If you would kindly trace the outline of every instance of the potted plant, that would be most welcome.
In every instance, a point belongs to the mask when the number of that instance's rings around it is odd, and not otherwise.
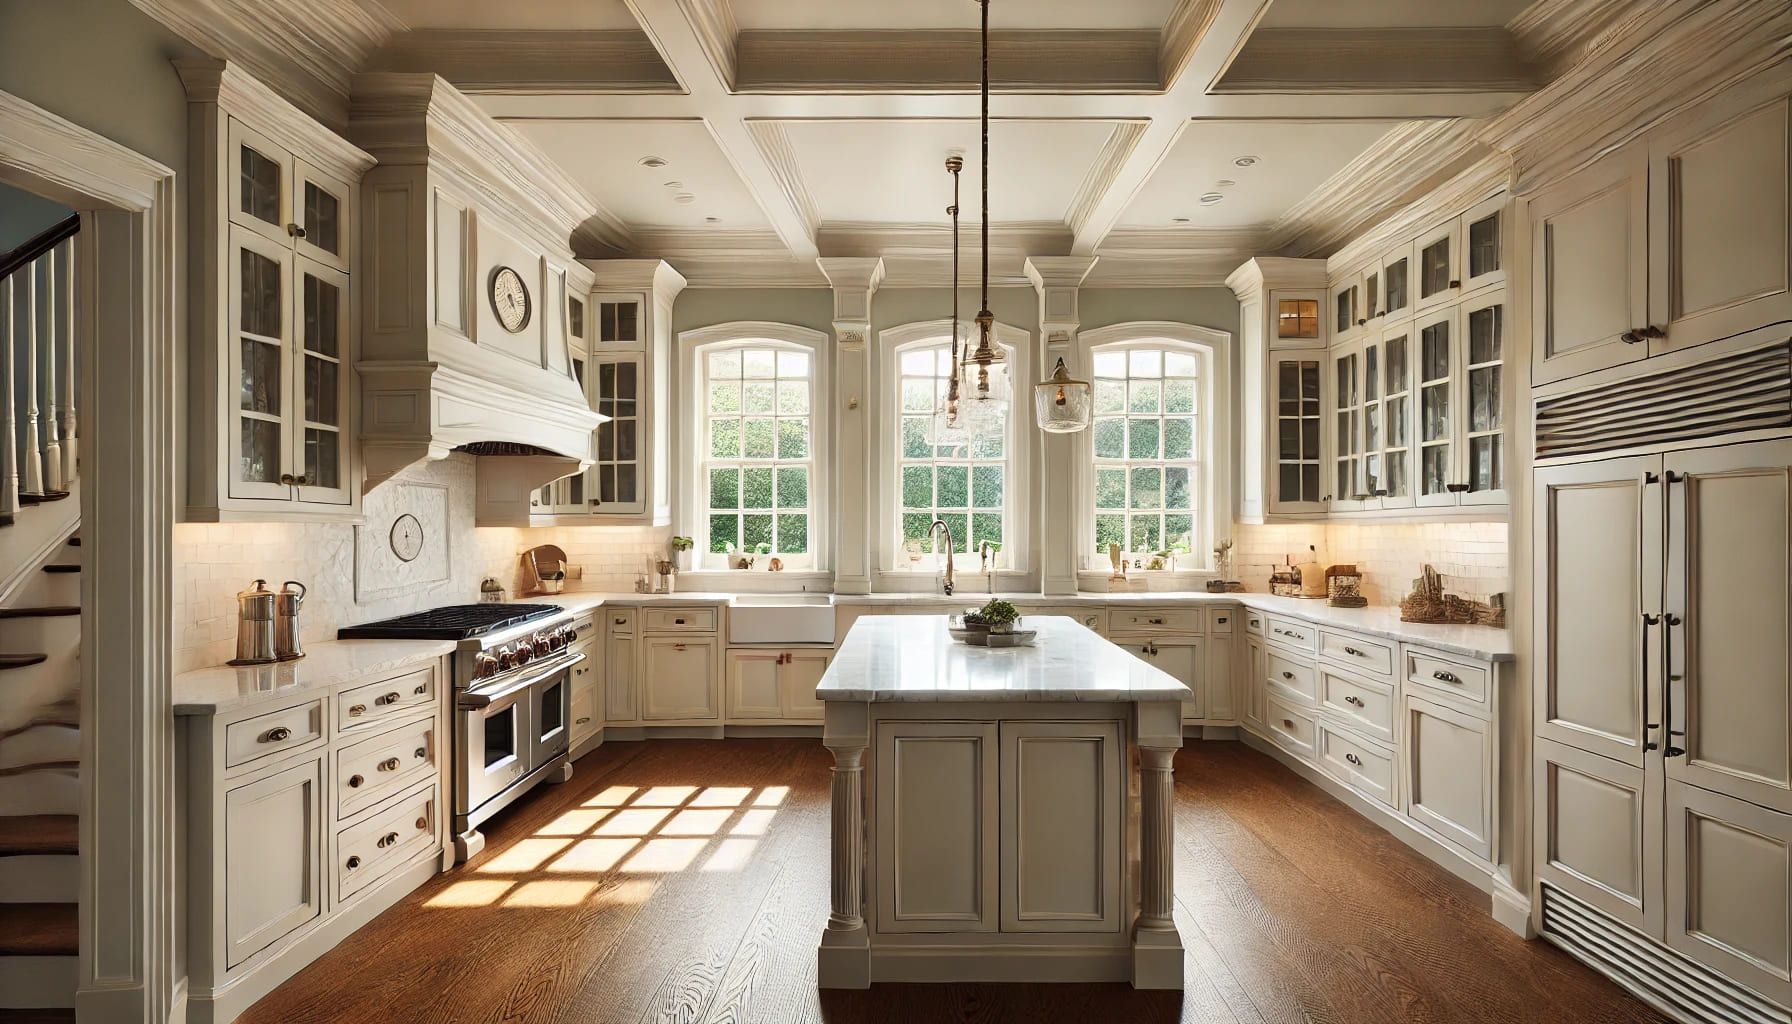
[[[1012,603],[998,599],[991,599],[978,610],[977,615],[980,620],[987,625],[991,633],[1009,633],[1021,617],[1019,611]]]
[[[692,564],[694,544],[693,538],[686,536],[672,536],[671,541],[678,572],[687,572],[692,570]]]

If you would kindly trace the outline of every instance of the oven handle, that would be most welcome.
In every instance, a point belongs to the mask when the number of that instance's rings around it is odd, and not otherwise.
[[[469,692],[456,695],[456,707],[460,710],[479,710],[539,683],[584,660],[587,656],[582,652],[576,652],[551,664],[548,669],[517,681],[496,692]]]

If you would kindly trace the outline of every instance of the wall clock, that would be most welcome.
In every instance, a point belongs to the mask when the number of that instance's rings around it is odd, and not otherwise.
[[[517,271],[508,267],[499,267],[494,270],[489,283],[489,298],[495,315],[503,328],[510,333],[519,333],[529,324],[532,308],[531,297],[524,281]]]
[[[416,516],[408,513],[399,516],[394,522],[389,537],[389,543],[394,554],[403,562],[410,562],[417,558],[422,548],[424,537],[422,525]]]

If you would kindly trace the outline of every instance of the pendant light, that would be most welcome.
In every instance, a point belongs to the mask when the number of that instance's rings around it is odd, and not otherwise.
[[[1050,433],[1074,433],[1087,428],[1090,423],[1092,407],[1090,382],[1072,379],[1063,358],[1058,358],[1052,377],[1034,386],[1035,410],[1040,429]]]
[[[952,298],[950,369],[945,401],[937,405],[928,426],[928,443],[935,446],[956,447],[968,445],[972,439],[970,425],[962,410],[959,337],[959,185],[963,162],[961,155],[953,153],[946,158],[945,166],[953,179],[953,202],[947,209],[952,223],[953,249],[951,290]]]
[[[981,94],[980,133],[982,166],[981,189],[981,307],[975,318],[978,331],[978,345],[964,356],[964,388],[961,397],[961,415],[968,414],[975,424],[986,427],[999,425],[1005,420],[1011,391],[1007,377],[1004,354],[992,339],[994,318],[989,306],[989,106],[990,86],[989,63],[989,0],[978,0],[981,12]]]

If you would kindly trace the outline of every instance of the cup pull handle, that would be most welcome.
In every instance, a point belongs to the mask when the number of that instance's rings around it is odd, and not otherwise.
[[[365,704],[354,704],[349,709],[349,716],[361,716],[366,712],[367,708]]]
[[[345,863],[348,870],[353,870],[359,867],[361,863],[361,859],[357,856],[350,856]]]
[[[268,731],[262,738],[262,742],[268,742],[275,743],[282,742],[290,738],[292,734],[290,729],[286,727],[277,727]]]
[[[1435,679],[1448,683],[1457,684],[1462,682],[1456,675],[1450,672],[1441,670],[1435,670],[1432,674]]]
[[[1353,753],[1346,753],[1345,757],[1346,761],[1353,765],[1359,766],[1363,765],[1361,759]]]

